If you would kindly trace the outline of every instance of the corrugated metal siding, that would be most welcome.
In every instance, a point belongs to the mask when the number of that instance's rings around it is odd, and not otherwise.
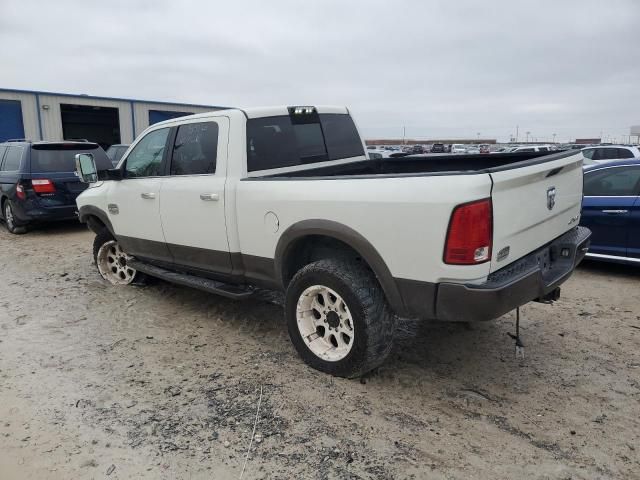
[[[122,143],[130,143],[133,136],[131,122],[130,103],[123,101],[115,101],[84,98],[82,96],[74,97],[47,95],[40,95],[41,116],[42,120],[43,134],[46,140],[57,141],[63,140],[62,122],[60,104],[65,104],[108,107],[118,108],[119,112],[120,134]],[[50,108],[46,110],[42,109],[45,104]]]
[[[0,98],[8,100],[17,100],[21,102],[21,106],[24,128],[25,138],[33,140],[41,140],[40,136],[38,124],[36,101],[35,95],[9,92],[0,92]]]
[[[123,99],[107,99],[91,97],[63,95],[44,93],[17,92],[0,90],[0,99],[15,100],[20,100],[24,124],[25,137],[34,140],[63,141],[62,122],[60,104],[65,104],[110,107],[118,108],[121,143],[129,144],[149,126],[149,110],[198,113],[203,113],[220,109],[215,107],[205,107],[181,104],[147,102]],[[40,112],[40,120],[42,128],[42,138],[40,132],[36,96],[39,96]]]
[[[153,110],[177,112],[188,112],[193,114],[213,111],[217,108],[198,107],[186,105],[174,104],[164,104],[140,102],[134,102],[135,126],[136,137],[149,126],[149,110]]]

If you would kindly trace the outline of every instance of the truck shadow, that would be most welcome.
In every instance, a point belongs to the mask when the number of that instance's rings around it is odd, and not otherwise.
[[[69,221],[51,222],[36,224],[29,226],[26,235],[30,236],[41,235],[57,235],[71,233],[75,233],[80,231],[87,230],[87,226],[81,223],[77,220],[67,220]]]
[[[401,319],[398,324],[394,346],[387,360],[379,369],[365,376],[375,390],[375,385],[385,388],[397,383],[411,385],[411,389],[422,382],[426,386],[436,378],[446,379],[454,384],[473,385],[478,384],[503,383],[506,376],[522,374],[521,368],[514,355],[514,341],[506,334],[513,331],[513,316],[509,314],[498,320],[473,324],[417,321]],[[282,296],[279,292],[260,291],[255,296],[243,301],[234,301],[184,287],[176,286],[157,280],[158,295],[165,301],[177,302],[184,306],[185,310],[205,318],[212,332],[222,325],[229,335],[255,340],[262,347],[249,355],[260,355],[262,360],[282,364],[283,359],[292,365],[300,364],[296,369],[300,374],[307,369],[310,376],[317,373],[305,366],[293,348],[289,339],[281,302]],[[521,331],[524,342],[533,346],[541,341],[540,333],[528,327],[526,316]]]

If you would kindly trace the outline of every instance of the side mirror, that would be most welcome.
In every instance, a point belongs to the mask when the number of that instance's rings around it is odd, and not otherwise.
[[[82,182],[87,183],[94,183],[98,181],[98,176],[94,156],[89,153],[75,154],[76,170]]]

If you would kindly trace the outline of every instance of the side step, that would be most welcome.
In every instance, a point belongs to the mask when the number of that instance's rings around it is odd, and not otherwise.
[[[169,282],[194,288],[207,292],[233,299],[243,299],[253,295],[253,289],[226,283],[188,274],[176,272],[142,262],[131,258],[128,263],[132,268],[147,275],[165,280]]]

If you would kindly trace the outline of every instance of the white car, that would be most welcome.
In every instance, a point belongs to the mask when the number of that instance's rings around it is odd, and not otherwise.
[[[452,144],[451,149],[451,153],[454,154],[462,154],[467,152],[467,149],[465,145],[461,144]]]
[[[637,146],[615,145],[608,145],[604,146],[600,146],[584,148],[580,151],[584,157],[586,165],[601,163],[614,160],[618,160],[634,158],[640,158],[640,148]]]
[[[515,147],[511,149],[511,153],[522,152],[550,152],[551,150],[549,146],[543,146],[545,145],[540,146],[536,145],[527,145],[525,146],[521,146]]]
[[[256,286],[285,291],[285,313],[290,338],[302,358],[313,367],[337,376],[358,376],[381,364],[391,349],[397,316],[454,321],[490,320],[532,300],[556,300],[561,285],[584,256],[590,231],[578,226],[582,196],[582,156],[563,153],[541,158],[448,157],[444,163],[416,157],[371,161],[349,112],[345,107],[284,106],[247,109],[229,109],[177,118],[152,125],[137,138],[115,169],[97,172],[91,154],[79,154],[76,158],[79,176],[91,185],[77,199],[80,220],[96,233],[92,251],[100,275],[114,285],[127,285],[142,273],[235,299],[250,297]]]

